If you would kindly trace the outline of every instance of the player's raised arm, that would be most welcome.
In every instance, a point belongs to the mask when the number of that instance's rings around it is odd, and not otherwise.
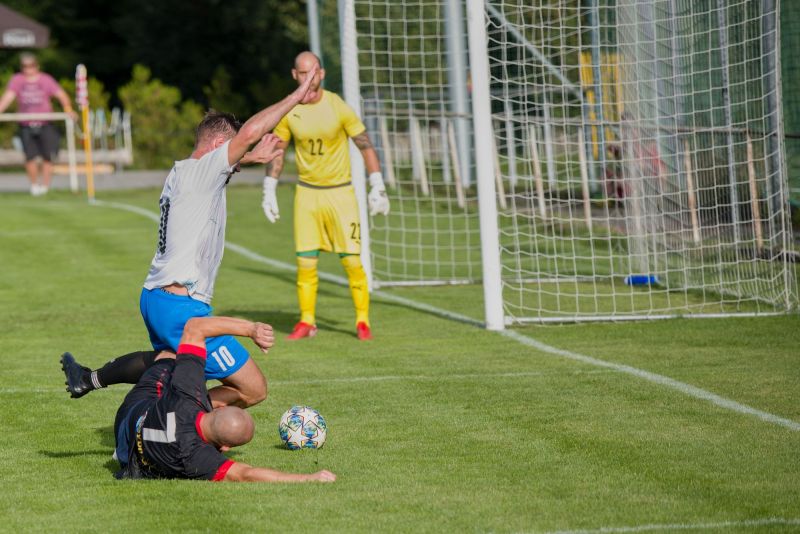
[[[258,143],[262,137],[274,128],[283,116],[291,110],[295,105],[303,103],[314,97],[309,90],[314,79],[316,66],[313,73],[296,90],[279,102],[259,112],[246,121],[234,138],[230,142],[228,149],[228,160],[231,165],[238,163],[254,144]]]
[[[319,471],[315,473],[305,474],[284,472],[266,468],[253,467],[243,463],[235,462],[228,470],[223,480],[231,482],[268,482],[272,483],[303,482],[334,482],[336,479],[336,475],[326,470]]]

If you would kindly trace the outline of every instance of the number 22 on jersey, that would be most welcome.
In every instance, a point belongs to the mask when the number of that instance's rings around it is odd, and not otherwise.
[[[316,139],[310,139],[306,140],[309,146],[309,151],[310,155],[315,156],[319,156],[324,155],[323,148],[323,141],[320,137]]]

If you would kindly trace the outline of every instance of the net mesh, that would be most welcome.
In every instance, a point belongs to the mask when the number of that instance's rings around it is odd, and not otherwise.
[[[523,0],[495,0],[485,3],[504,305],[508,322],[652,317],[691,314],[765,313],[795,308],[798,300],[793,268],[789,262],[792,244],[779,103],[777,8],[770,0],[552,0],[533,3]],[[364,119],[381,157],[392,203],[392,215],[370,219],[374,276],[378,284],[451,283],[480,280],[480,244],[473,165],[460,143],[469,132],[469,111],[458,104],[460,80],[451,67],[461,53],[466,63],[465,20],[449,0],[355,0],[358,56]]]

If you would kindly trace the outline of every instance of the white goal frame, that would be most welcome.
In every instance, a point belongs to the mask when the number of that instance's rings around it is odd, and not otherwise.
[[[480,249],[479,268],[459,259],[457,248],[440,262],[454,261],[455,268],[440,275],[437,247],[462,246],[460,241],[412,239],[399,245],[404,267],[419,261],[405,273],[385,268],[393,228],[378,218],[371,237],[362,156],[351,143],[351,163],[362,223],[362,259],[371,287],[483,283],[485,326],[496,330],[512,324],[776,315],[798,309],[797,285],[790,257],[793,253],[781,119],[778,8],[777,0],[764,0],[757,8],[723,0],[705,0],[717,26],[684,33],[693,20],[686,0],[619,0],[614,9],[629,9],[610,25],[600,10],[615,5],[606,0],[558,0],[540,8],[578,10],[578,26],[560,26],[562,32],[581,33],[578,44],[564,44],[574,63],[552,63],[539,44],[528,41],[532,24],[517,27],[514,15],[536,9],[522,0],[444,0],[394,4],[381,0],[337,0],[344,99],[361,114],[380,148],[390,200],[435,205],[428,228],[420,223],[426,214],[404,212],[411,233],[474,231],[438,222],[457,209],[477,215]],[[359,49],[358,29],[368,28],[365,39],[402,39],[401,33],[383,36],[380,29],[407,23],[415,28],[431,22],[443,44],[429,79],[440,96],[450,88],[443,101],[413,100],[405,79],[394,83],[394,64],[380,56],[388,50]],[[720,124],[678,123],[678,99],[718,90],[716,79],[690,93],[677,93],[697,66],[690,63],[705,52],[719,54],[723,98],[704,103],[725,116]],[[534,67],[524,75],[550,81],[533,100],[539,112],[502,102],[519,80],[498,80],[497,66],[503,39],[523,50],[507,62],[526,61]],[[554,284],[557,298],[574,299],[574,307],[536,308],[524,299],[532,286]],[[437,44],[425,50],[390,43],[400,68],[426,70],[426,54],[437,54]],[[603,116],[614,101],[603,96],[610,83],[619,103],[623,83],[644,80],[632,89],[634,116]],[[565,257],[574,266],[551,272],[528,259],[515,268],[513,254],[539,254],[536,240],[551,242],[550,261],[557,264]],[[609,216],[606,172],[618,161],[625,181],[617,201],[622,215]],[[454,65],[459,65],[462,39],[467,47],[471,80],[468,111]],[[744,75],[747,83],[755,82],[764,93],[745,87],[744,104],[727,95],[743,71],[760,62],[757,70]],[[622,279],[653,276],[663,271],[662,280],[645,283],[638,295]],[[688,59],[678,39],[709,38],[708,50],[691,48]],[[649,31],[673,56],[650,55]],[[760,52],[744,51],[736,32],[746,32]],[[702,221],[701,209],[728,210],[712,222]],[[319,23],[309,21],[311,42],[319,46]],[[660,77],[672,77],[670,92],[661,94]],[[424,253],[434,254],[435,267],[427,274]],[[763,116],[745,108],[751,101],[763,106]],[[413,14],[410,19],[387,18],[390,11]],[[466,36],[455,21],[465,9]],[[733,16],[759,22],[748,30]],[[622,155],[611,156],[606,145],[614,141]],[[566,228],[559,234],[545,235],[548,225]],[[529,106],[524,86],[514,97]],[[586,269],[577,267],[581,261],[606,263]],[[620,67],[623,48],[634,61]],[[415,54],[413,66],[403,65],[404,54]],[[560,106],[580,107],[580,113],[567,114]],[[651,300],[649,308],[633,301],[643,296]],[[670,165],[669,172],[649,169],[652,165]],[[508,241],[521,235],[525,249]],[[465,136],[469,136],[470,154],[464,157]],[[603,32],[614,31],[613,41],[605,42]],[[636,60],[653,63],[637,71]],[[617,303],[631,294],[629,308]],[[594,298],[594,307],[582,303],[584,297]],[[583,241],[569,251],[568,240]],[[625,242],[618,251],[610,246],[615,241]],[[603,79],[614,68],[613,83]],[[726,206],[713,204],[727,195]],[[565,166],[569,190],[563,189]],[[668,275],[675,279],[657,288]],[[424,39],[426,29],[413,35]],[[497,32],[507,36],[494,42]],[[369,67],[358,64],[366,56]]]

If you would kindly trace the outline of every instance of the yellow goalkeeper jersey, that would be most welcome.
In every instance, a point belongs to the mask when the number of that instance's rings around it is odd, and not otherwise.
[[[301,104],[294,107],[276,126],[273,133],[286,142],[294,136],[297,169],[300,181],[317,186],[334,186],[349,182],[351,178],[348,138],[356,136],[364,132],[366,128],[353,109],[336,94],[328,91],[323,91],[323,96],[319,102],[312,104]]]

